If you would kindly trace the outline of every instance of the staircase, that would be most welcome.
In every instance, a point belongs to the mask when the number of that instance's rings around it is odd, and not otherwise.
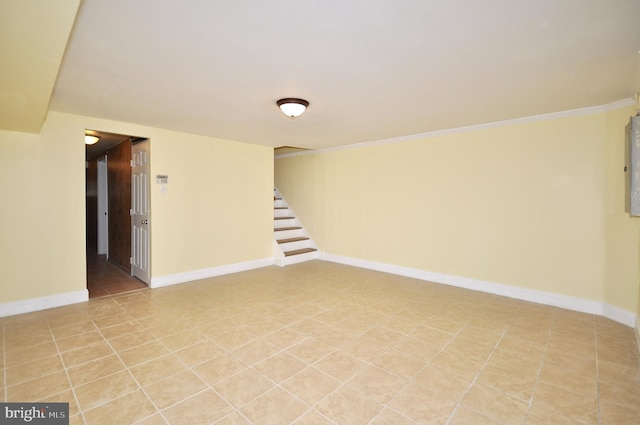
[[[287,265],[294,264],[319,258],[320,253],[317,247],[277,190],[278,189],[274,189],[274,252],[275,264],[283,267]]]

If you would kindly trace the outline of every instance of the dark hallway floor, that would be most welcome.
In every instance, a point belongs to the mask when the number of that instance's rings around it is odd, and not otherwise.
[[[130,275],[122,269],[106,260],[106,255],[99,255],[94,252],[87,251],[87,287],[89,291],[89,297],[93,298],[121,293],[144,288],[148,286],[136,278]]]

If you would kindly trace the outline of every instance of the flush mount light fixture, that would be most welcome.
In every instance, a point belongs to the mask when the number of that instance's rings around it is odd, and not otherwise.
[[[287,116],[291,118],[295,118],[299,116],[304,113],[306,109],[309,105],[309,102],[303,99],[295,98],[283,98],[276,102],[281,111]]]
[[[88,145],[92,145],[98,142],[99,141],[99,137],[94,135],[85,135],[85,144]]]

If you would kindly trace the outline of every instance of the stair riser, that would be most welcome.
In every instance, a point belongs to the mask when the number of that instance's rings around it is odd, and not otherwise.
[[[288,227],[295,226],[297,225],[295,217],[290,219],[276,220],[275,219],[274,224],[275,228]]]
[[[318,250],[314,252],[308,253],[290,256],[289,257],[285,257],[284,262],[284,266],[288,265],[295,264],[311,260],[320,258],[320,254]]]
[[[277,217],[281,217],[292,216],[291,211],[288,209],[274,209],[274,218]]]
[[[286,207],[287,205],[285,201],[283,200],[277,200],[275,201],[274,202],[274,207]]]
[[[274,232],[276,240],[285,239],[296,237],[300,237],[305,236],[303,229],[298,229],[296,230],[278,231]]]
[[[284,252],[292,251],[294,250],[306,248],[311,248],[315,247],[311,244],[310,240],[305,240],[307,241],[299,241],[279,244],[280,249]]]

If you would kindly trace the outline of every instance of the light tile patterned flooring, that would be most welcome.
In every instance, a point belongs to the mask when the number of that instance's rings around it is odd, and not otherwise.
[[[316,260],[284,268],[271,267],[154,290],[146,289],[94,299],[86,303],[2,319],[2,369],[4,382],[0,396],[6,401],[70,402],[72,424],[369,424],[447,424],[454,425],[517,424],[537,425],[592,424],[615,425],[640,423],[640,379],[639,358],[632,329],[603,318]]]

